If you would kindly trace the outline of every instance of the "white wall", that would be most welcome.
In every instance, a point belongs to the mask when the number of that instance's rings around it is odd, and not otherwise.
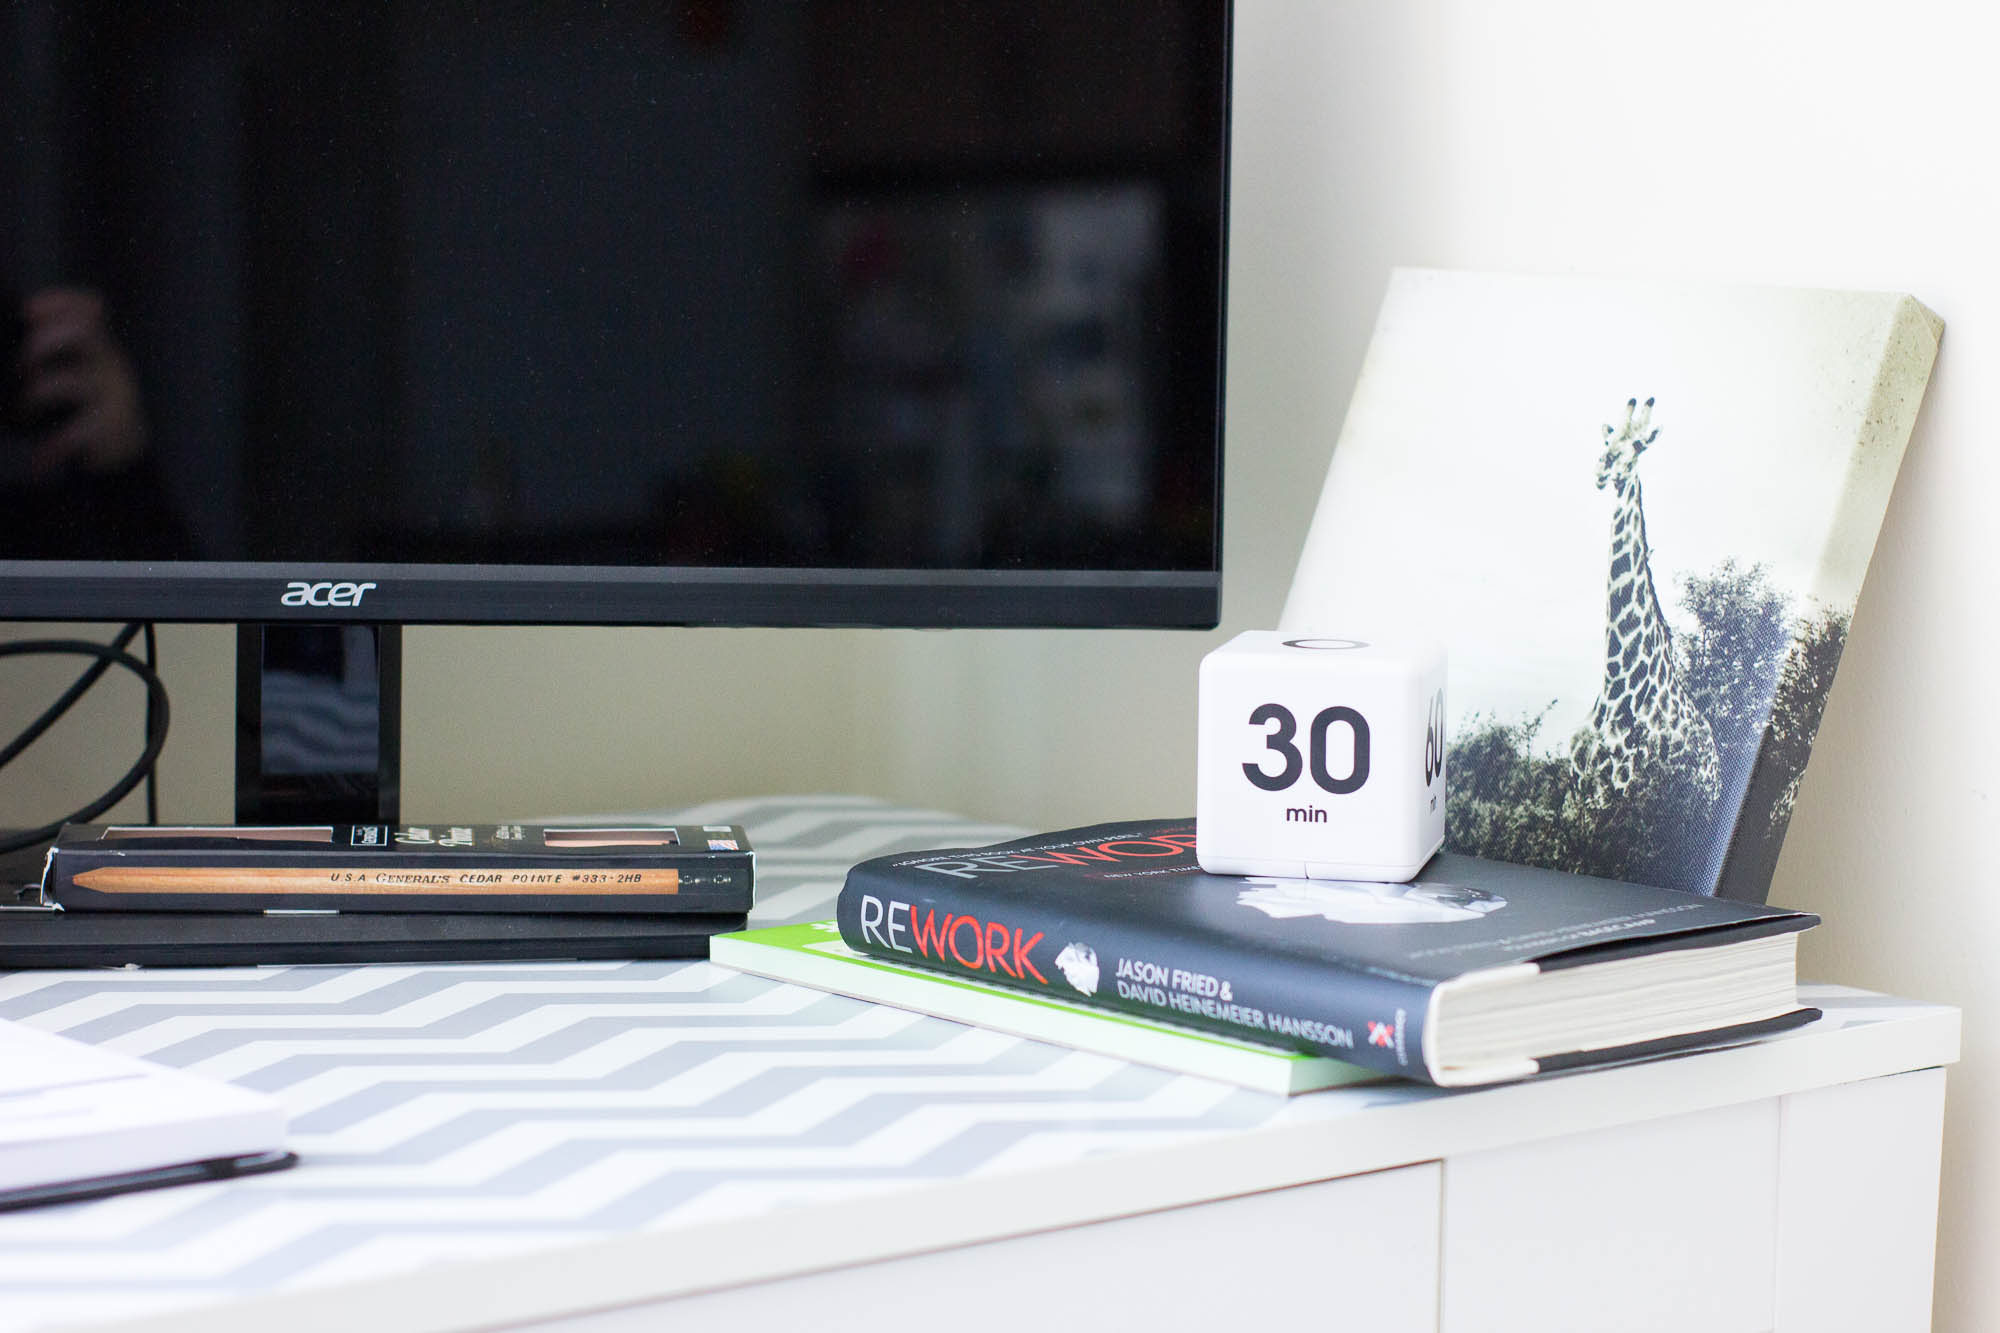
[[[1979,691],[1992,670],[1997,582],[1987,507],[2000,495],[1995,325],[2000,316],[2000,88],[1982,8],[1964,3],[1495,3],[1491,0],[1239,0],[1231,288],[1225,623],[1222,633],[842,633],[730,631],[430,630],[409,635],[408,807],[467,819],[555,809],[635,808],[751,791],[854,789],[1038,826],[1192,809],[1194,665],[1222,635],[1275,621],[1388,269],[1394,264],[1663,275],[1911,291],[1947,320],[1944,350],[1890,513],[1796,815],[1773,897],[1826,915],[1805,951],[1811,974],[1966,1005],[1967,1061],[1952,1073],[1937,1327],[1967,1332],[2000,1327],[2000,1277],[1978,1268],[2000,1234],[2000,1036],[1995,1030],[2000,901],[1985,852],[1996,816],[1985,756],[2000,751],[2000,722]],[[165,634],[178,721],[165,772],[169,815],[219,818],[226,813],[228,634],[208,627]],[[93,781],[75,756],[137,738],[135,691],[91,714],[59,754],[0,779],[0,819],[22,823]],[[0,723],[32,712],[43,682],[0,676]]]
[[[1983,7],[1961,4],[1502,4],[1473,0],[1397,5],[1246,0],[1239,12],[1236,271],[1258,294],[1234,307],[1231,441],[1242,463],[1252,427],[1289,438],[1301,479],[1323,458],[1351,372],[1351,323],[1394,263],[1523,271],[1629,273],[1911,291],[1946,319],[1945,345],[1857,614],[1772,896],[1826,916],[1805,950],[1810,974],[1966,1005],[1967,1059],[1951,1075],[1936,1327],[1969,1331],[2000,1327],[2000,1274],[1981,1262],[2000,1236],[2000,1038],[1984,1020],[1996,1011],[2000,902],[1989,856],[1996,815],[1986,756],[2000,747],[2000,727],[1982,689],[1993,671],[1999,574],[1989,508],[2000,495],[1995,327],[2000,317],[2000,174],[1993,145],[2000,104]],[[1288,331],[1298,340],[1290,356],[1257,355]]]

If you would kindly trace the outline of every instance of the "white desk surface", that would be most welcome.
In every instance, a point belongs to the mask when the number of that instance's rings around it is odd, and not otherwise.
[[[347,967],[0,974],[0,1016],[277,1094],[291,1108],[295,1171],[0,1216],[0,1333],[74,1325],[211,1333],[366,1329],[378,1333],[506,1324],[1221,1198],[1949,1063],[1958,1057],[1958,1011],[1839,988],[1808,988],[1826,1019],[1758,1046],[1458,1094],[1389,1081],[1284,1100],[686,962]],[[825,918],[849,863],[894,849],[985,843],[1019,831],[845,797],[713,803],[675,817],[747,825],[759,850],[759,925]]]

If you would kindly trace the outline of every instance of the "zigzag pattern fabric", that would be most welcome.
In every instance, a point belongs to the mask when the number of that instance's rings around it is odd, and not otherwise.
[[[230,1300],[391,1277],[433,1263],[557,1249],[601,1238],[755,1216],[793,1205],[1014,1171],[1058,1169],[1085,1158],[1302,1116],[1319,1119],[1436,1095],[1434,1089],[1385,1082],[1289,1101],[738,974],[705,962],[18,973],[0,976],[0,1016],[276,1094],[289,1105],[298,1170],[0,1216],[0,1333],[168,1313]],[[844,797],[717,803],[649,818],[745,824],[759,848],[759,925],[826,918],[849,863],[893,850],[980,844],[1022,831]],[[1871,1022],[1893,1013],[1821,997],[1832,1023]]]

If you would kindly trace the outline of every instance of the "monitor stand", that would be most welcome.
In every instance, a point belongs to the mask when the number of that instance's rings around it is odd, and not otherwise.
[[[397,625],[281,622],[241,624],[237,631],[236,823],[243,824],[358,824],[399,822],[401,627]]]

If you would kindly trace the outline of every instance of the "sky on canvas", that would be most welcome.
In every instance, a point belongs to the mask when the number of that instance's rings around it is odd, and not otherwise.
[[[1557,748],[1585,721],[1603,675],[1603,628],[1613,492],[1594,489],[1605,424],[1622,425],[1627,398],[1652,396],[1658,438],[1639,463],[1653,571],[1669,619],[1681,624],[1680,576],[1712,571],[1725,560],[1762,565],[1798,605],[1853,606],[1897,462],[1888,449],[1856,454],[1896,302],[1882,295],[1405,272],[1393,280],[1334,457],[1282,627],[1383,637],[1418,633],[1445,640],[1451,655],[1453,727],[1475,712],[1509,720],[1551,707],[1540,740]],[[1847,523],[1835,523],[1847,495]]]

